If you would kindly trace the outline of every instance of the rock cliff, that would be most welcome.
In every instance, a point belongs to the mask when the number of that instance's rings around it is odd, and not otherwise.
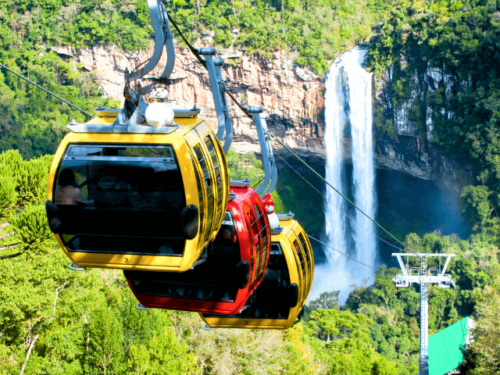
[[[258,59],[239,50],[222,50],[221,57],[238,56],[238,59],[226,60],[223,70],[227,85],[240,102],[245,105],[265,107],[269,113],[267,121],[270,131],[312,164],[323,167],[325,158],[325,150],[323,145],[324,117],[324,80],[306,69],[295,66],[291,58],[284,51],[276,52],[267,60]],[[433,181],[442,188],[454,193],[459,193],[463,180],[458,163],[442,155],[430,142],[432,138],[432,121],[428,122],[426,137],[420,136],[417,128],[407,117],[412,104],[411,99],[396,108],[391,107],[390,93],[385,88],[384,80],[391,79],[389,71],[383,80],[376,82],[379,89],[374,93],[375,107],[383,105],[387,116],[392,117],[396,133],[391,137],[379,131],[376,136],[376,160],[378,168],[397,170],[424,179]],[[87,71],[93,71],[101,82],[106,96],[122,99],[125,69],[132,70],[150,57],[150,51],[127,54],[114,46],[97,46],[77,50],[66,47],[52,47],[54,51],[64,58],[75,58]],[[176,61],[172,77],[178,80],[172,85],[170,95],[174,108],[201,108],[201,114],[214,129],[217,125],[207,73],[188,49],[177,48]],[[229,100],[235,135],[232,148],[239,153],[259,152],[256,130],[251,121]],[[344,153],[347,160],[351,159],[349,140],[344,139]],[[159,76],[165,63],[165,55],[159,66],[148,76]],[[429,87],[433,87],[433,74],[429,74]],[[281,156],[288,158],[286,151],[278,151]],[[420,93],[415,91],[413,96],[417,97]]]
[[[454,115],[447,109],[448,100],[451,90],[456,83],[444,67],[433,66],[430,62],[425,69],[416,70],[409,70],[407,59],[403,57],[399,65],[391,66],[380,79],[375,79],[374,106],[378,116],[379,126],[386,131],[380,129],[377,133],[377,145],[376,149],[378,165],[383,168],[400,170],[416,177],[434,181],[442,189],[459,194],[464,184],[471,184],[474,177],[472,173],[467,167],[448,157],[444,156],[432,142],[433,138],[434,125],[437,115],[442,119],[450,119]],[[403,70],[408,77],[408,85],[405,89],[405,97],[395,100],[392,85],[396,69],[400,77]],[[429,103],[430,99],[439,90],[443,102],[438,114]],[[393,127],[394,132],[387,132],[387,126]],[[393,133],[390,137],[387,133]]]
[[[323,107],[324,81],[309,70],[295,67],[284,52],[277,52],[267,61],[260,60],[237,51],[221,51],[221,57],[239,56],[239,59],[225,60],[229,63],[224,65],[223,72],[227,85],[242,104],[252,106],[262,106],[269,112],[268,125],[271,131],[304,156],[324,157],[324,152],[322,140],[324,124]],[[150,57],[150,52],[126,53],[113,46],[98,46],[76,50],[65,47],[54,47],[53,50],[63,57],[74,57],[86,70],[94,72],[101,81],[106,96],[121,100],[123,96],[124,76],[125,68],[131,70]],[[178,80],[171,88],[169,97],[174,108],[190,108],[194,105],[201,109],[201,114],[214,129],[217,125],[212,96],[210,89],[208,74],[188,49],[177,48],[175,67],[171,77]],[[251,121],[228,97],[233,122],[234,134],[233,149],[239,153],[250,152],[259,152],[259,145],[255,127],[251,126]],[[166,57],[165,53],[158,67],[147,76],[159,76],[164,66]]]

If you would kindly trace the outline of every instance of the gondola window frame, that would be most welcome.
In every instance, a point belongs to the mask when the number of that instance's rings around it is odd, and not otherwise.
[[[297,238],[294,232],[292,228],[293,233],[294,233],[295,239],[290,239],[290,242],[292,247],[291,249],[294,256],[296,260],[295,265],[296,263],[296,267],[297,275],[299,279],[299,302],[302,298],[302,294],[303,296],[305,292],[305,277],[303,276],[303,272],[301,264],[300,253],[300,246]]]
[[[257,202],[254,203],[254,208],[258,215],[257,221],[258,219],[260,226],[259,234],[259,238],[262,244],[261,249],[261,258],[259,268],[259,274],[264,272],[266,264],[267,257],[267,253],[266,249],[268,249],[268,237],[270,237],[266,235],[267,228],[266,221],[264,215],[264,209],[260,208]]]
[[[207,134],[204,139],[205,146],[207,147],[212,164],[212,171],[214,175],[214,180],[217,187],[214,191],[217,195],[216,204],[215,206],[217,211],[214,221],[214,227],[217,227],[221,219],[222,214],[223,192],[222,179],[221,166],[222,162],[219,154],[218,153],[217,143],[216,143],[211,134]]]
[[[175,150],[174,144],[169,143],[165,144],[160,144],[145,142],[138,143],[128,142],[119,142],[111,140],[107,142],[92,141],[84,142],[69,142],[57,160],[57,166],[54,172],[51,193],[52,197],[52,201],[55,201],[56,192],[59,185],[58,180],[62,170],[68,168],[63,162],[67,161],[125,162],[143,162],[153,160],[163,160],[174,163],[180,173],[180,167]],[[83,148],[86,147],[93,147],[101,149],[129,149],[156,148],[169,149],[170,155],[156,158],[152,156],[121,155],[115,156],[80,154],[70,155],[71,151],[76,148]],[[184,248],[181,254],[164,254],[130,251],[121,253],[99,249],[95,250],[83,249],[71,249],[68,244],[75,235],[66,233],[60,233],[60,239],[62,244],[68,253],[83,253],[108,255],[113,254],[121,254],[133,256],[156,256],[182,257],[184,253]],[[95,164],[85,164],[86,176],[84,182],[88,180],[88,175],[95,173]],[[91,196],[88,186],[77,185],[81,192],[86,191],[86,199]],[[75,172],[75,179],[79,176],[79,172]],[[185,189],[183,193],[185,200]],[[129,194],[127,194],[127,199],[129,198]],[[181,174],[181,181],[183,179]]]
[[[312,282],[311,278],[312,274],[312,264],[310,254],[312,250],[309,246],[308,241],[307,243],[306,237],[302,231],[301,230],[298,234],[299,242],[302,246],[305,254],[305,259],[307,266],[307,275],[308,287],[310,288]]]
[[[209,158],[207,159],[208,154],[203,145],[202,139],[193,146],[193,148],[196,156],[198,160],[198,163],[201,168],[204,184],[205,184],[207,203],[206,208],[207,206],[206,224],[205,233],[202,234],[202,240],[207,241],[213,229],[214,216],[215,212],[215,201],[213,185],[214,179],[210,170],[210,162]]]

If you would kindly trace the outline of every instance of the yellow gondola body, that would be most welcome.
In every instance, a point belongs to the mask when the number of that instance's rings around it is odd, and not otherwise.
[[[259,293],[263,293],[264,281],[254,293],[256,297],[250,300],[240,313],[234,316],[212,315],[200,313],[200,315],[207,325],[213,328],[236,328],[259,329],[288,329],[294,324],[306,301],[311,288],[314,274],[314,257],[312,248],[306,233],[297,221],[280,214],[280,225],[283,229],[280,233],[272,235],[272,246],[270,263],[267,267],[273,269],[272,262],[276,266],[275,270],[279,270],[280,257],[286,261],[286,270],[281,271],[280,286],[283,292],[278,292],[272,302],[281,301],[285,303],[273,312],[265,310],[259,307]],[[280,299],[280,296],[287,296],[286,287],[297,284],[298,294],[296,298],[297,303],[293,306],[293,302],[286,306],[287,297]]]
[[[182,272],[189,270],[202,254],[205,247],[216,235],[221,225],[228,201],[229,185],[227,163],[219,141],[208,125],[195,114],[186,118],[175,118],[175,123],[179,126],[169,134],[107,133],[92,133],[72,132],[66,135],[59,146],[50,169],[47,190],[47,210],[51,227],[60,246],[74,263],[81,267],[113,268],[135,270]],[[148,175],[157,177],[171,169],[176,171],[178,183],[182,185],[179,192],[164,192],[169,182],[168,176],[162,180],[163,184],[157,182],[159,192],[147,191],[141,195],[134,184],[141,184],[147,190],[147,181],[134,181],[143,178],[141,174],[134,176],[133,168],[127,169],[127,159],[132,165],[138,160],[144,160]],[[99,207],[97,197],[90,194],[90,180],[99,174],[112,173],[122,168],[122,190],[117,183],[117,193],[108,202],[107,208]],[[78,193],[87,203],[55,205],[54,199],[58,193],[61,171],[73,168],[74,180],[72,189],[79,188]],[[181,221],[178,213],[184,207],[197,208],[190,212],[194,218],[188,225],[188,235],[174,232],[175,252],[168,238],[161,238]],[[100,111],[105,114],[93,119],[85,125],[112,125],[118,111]],[[175,202],[178,211],[162,213],[161,204],[150,204],[156,199]],[[98,162],[91,161],[97,159],[108,172],[96,171]],[[136,157],[139,153],[152,153],[152,157]],[[79,226],[84,229],[89,233],[79,233]],[[119,179],[114,175],[111,184]],[[78,159],[83,167],[78,168]],[[106,152],[113,157],[103,156]]]

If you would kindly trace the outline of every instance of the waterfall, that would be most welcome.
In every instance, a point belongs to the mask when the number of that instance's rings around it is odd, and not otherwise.
[[[351,129],[354,199],[355,204],[371,218],[375,219],[376,208],[375,187],[375,175],[372,128],[372,74],[365,71],[362,67],[365,58],[368,51],[360,49],[352,51],[350,56],[345,59],[345,69],[349,94],[348,104],[350,109],[349,117]],[[376,230],[373,223],[357,210],[351,226],[356,254],[356,258],[375,268],[377,252]],[[373,279],[374,274],[372,270],[355,262],[351,266],[357,276],[357,281],[363,281],[363,277]]]
[[[369,50],[362,48],[355,48],[334,61],[327,74],[325,100],[325,145],[327,157],[326,166],[326,180],[345,195],[352,197],[354,203],[373,219],[376,211],[375,186],[375,176],[372,131],[372,75],[364,70],[362,65]],[[376,268],[377,256],[376,228],[373,223],[360,213],[351,209],[340,195],[327,187],[325,206],[325,231],[328,245],[337,250]],[[340,299],[342,303],[346,300],[353,284],[362,286],[368,278],[373,282],[374,271],[342,255],[324,245],[324,251],[327,256],[327,263],[317,267],[311,298],[316,298],[320,293],[340,290]],[[346,172],[343,157],[344,138],[349,138],[352,156],[352,177]]]

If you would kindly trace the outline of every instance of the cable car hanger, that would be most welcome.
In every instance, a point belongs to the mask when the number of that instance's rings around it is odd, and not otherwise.
[[[271,142],[266,135],[268,131],[264,116],[261,115],[264,110],[260,107],[244,107],[236,100],[227,87],[222,77],[221,67],[224,63],[224,59],[214,59],[213,57],[216,53],[216,49],[212,47],[204,48],[197,48],[191,45],[171,16],[168,14],[168,18],[190,50],[197,59],[207,70],[209,75],[210,85],[212,91],[219,127],[218,125],[217,137],[221,140],[224,135],[224,131],[226,131],[226,136],[223,147],[224,153],[228,151],[232,142],[233,134],[232,124],[226,97],[226,92],[233,101],[249,118],[253,120],[256,126],[263,159],[265,174],[265,179],[256,190],[258,194],[262,197],[267,193],[272,193],[277,183],[277,170],[273,152]]]

